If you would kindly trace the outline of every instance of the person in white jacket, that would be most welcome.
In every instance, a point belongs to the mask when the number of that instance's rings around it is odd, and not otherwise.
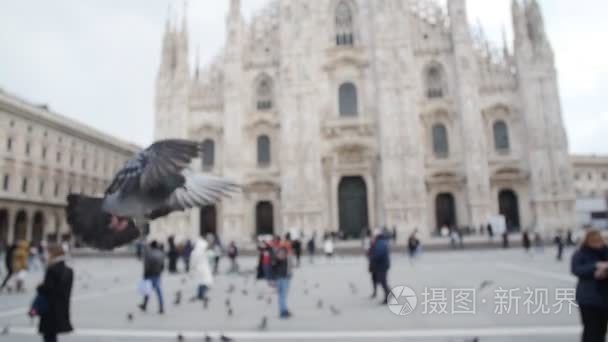
[[[191,269],[190,274],[198,286],[197,290],[197,294],[192,300],[205,300],[207,291],[213,285],[213,276],[209,260],[209,254],[208,243],[205,239],[201,237],[196,242],[190,257]]]

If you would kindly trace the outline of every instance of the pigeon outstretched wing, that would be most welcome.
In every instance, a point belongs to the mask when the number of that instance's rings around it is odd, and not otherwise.
[[[185,182],[183,186],[178,188],[172,193],[167,202],[168,207],[172,210],[183,210],[207,205],[216,203],[225,197],[238,190],[240,187],[234,183],[221,178],[209,175],[184,171]]]
[[[137,154],[134,158],[130,159],[116,175],[106,191],[106,195],[117,193],[127,194],[137,192],[147,195],[156,196],[167,196],[172,193],[175,189],[183,185],[185,181],[182,171],[191,163],[192,159],[200,156],[201,148],[199,143],[187,140],[174,139],[157,141],[146,149]]]

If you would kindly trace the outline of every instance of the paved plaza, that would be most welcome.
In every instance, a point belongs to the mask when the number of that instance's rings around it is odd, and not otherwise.
[[[203,341],[206,335],[218,340],[218,336],[223,333],[237,341],[259,340],[264,341],[472,341],[476,336],[481,341],[574,341],[580,332],[578,312],[569,303],[575,282],[568,270],[568,262],[556,263],[552,249],[547,249],[544,254],[525,255],[521,249],[512,250],[433,252],[425,253],[413,264],[403,255],[393,254],[390,282],[392,286],[406,286],[414,291],[416,303],[412,303],[412,297],[398,296],[391,307],[398,315],[369,297],[371,291],[366,261],[362,256],[338,257],[329,262],[319,257],[312,266],[305,258],[301,267],[295,271],[290,296],[290,306],[295,316],[286,322],[277,318],[276,297],[266,283],[254,281],[253,275],[219,275],[210,294],[211,299],[206,310],[200,302],[189,303],[188,299],[194,292],[194,286],[185,275],[164,276],[166,315],[156,315],[156,301],[153,297],[147,314],[140,313],[135,305],[140,301],[136,289],[142,268],[137,260],[124,258],[84,258],[71,261],[77,277],[73,295],[72,318],[76,331],[61,341],[107,342],[112,341],[175,341],[178,334],[182,334],[186,341]],[[33,295],[33,288],[43,274],[34,272],[29,276],[28,293],[19,295],[4,293],[0,295],[0,324],[9,330],[0,336],[0,341],[25,342],[41,340],[35,333],[36,324],[24,315]],[[242,270],[253,271],[255,258],[241,259]],[[174,305],[176,291],[183,292],[181,305]],[[263,317],[267,317],[267,330],[258,329]],[[225,306],[228,298],[234,311],[230,317]],[[133,316],[132,322],[126,318],[130,312]],[[229,267],[224,259],[223,270]]]

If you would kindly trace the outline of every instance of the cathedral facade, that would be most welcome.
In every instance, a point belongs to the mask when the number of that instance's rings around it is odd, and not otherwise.
[[[247,24],[242,17],[239,0],[232,0],[226,17],[227,35],[224,48],[210,64],[201,68],[189,65],[190,53],[187,19],[178,23],[168,21],[162,44],[162,56],[156,83],[155,138],[182,137],[203,142],[203,154],[195,166],[204,171],[227,177],[243,185],[243,192],[217,205],[174,215],[154,223],[152,230],[159,235],[169,231],[186,236],[216,232],[226,240],[249,241],[258,234],[279,233],[296,228],[304,233],[338,231],[355,238],[364,228],[383,226],[395,227],[401,240],[416,228],[425,236],[432,236],[441,226],[476,227],[487,224],[490,218],[502,215],[510,232],[525,229],[547,231],[573,226],[575,197],[573,173],[561,111],[554,57],[537,0],[512,1],[513,42],[498,48],[486,40],[482,32],[469,26],[465,0],[449,0],[446,9],[427,0],[275,0]]]

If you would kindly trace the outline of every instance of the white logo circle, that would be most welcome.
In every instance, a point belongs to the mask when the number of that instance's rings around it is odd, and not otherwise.
[[[416,307],[417,303],[417,296],[413,289],[406,286],[397,286],[392,288],[387,299],[387,305],[390,311],[395,315],[404,316],[408,315],[414,311]]]

